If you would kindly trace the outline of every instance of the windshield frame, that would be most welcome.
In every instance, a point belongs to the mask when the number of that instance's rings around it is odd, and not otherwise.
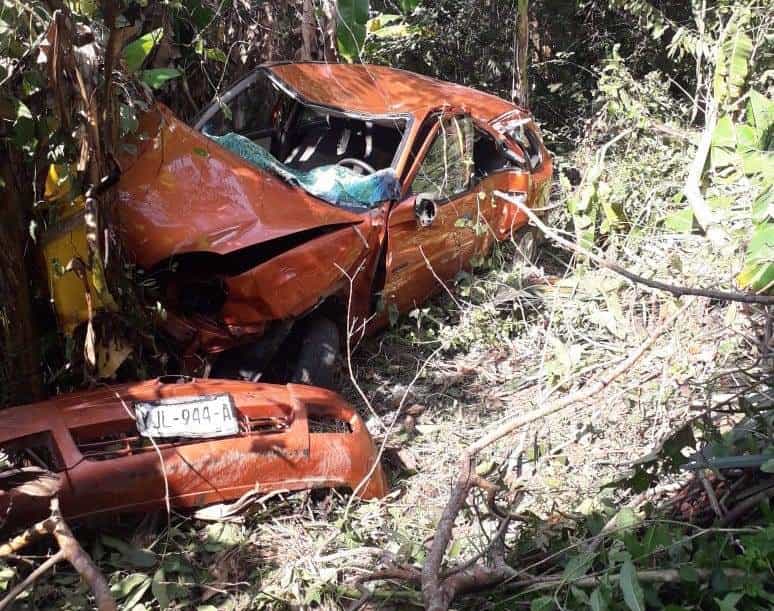
[[[261,66],[228,88],[222,96],[217,96],[198,116],[194,122],[193,127],[196,131],[201,132],[206,124],[221,110],[222,106],[228,103],[257,81],[260,76],[265,76],[276,87],[299,105],[340,117],[369,121],[403,121],[403,134],[389,167],[397,171],[397,166],[408,143],[412,130],[414,119],[413,113],[372,114],[357,112],[320,104],[307,100],[276,75],[266,66]],[[298,111],[297,107],[291,115],[291,121]]]

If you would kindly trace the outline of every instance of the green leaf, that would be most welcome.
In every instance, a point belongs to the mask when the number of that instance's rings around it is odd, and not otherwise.
[[[590,606],[593,611],[606,611],[608,608],[607,600],[606,599],[600,588],[596,588],[592,593],[590,597]]]
[[[719,118],[713,132],[711,142],[712,146],[728,147],[733,148],[736,146],[736,135],[732,118],[731,116],[726,114]]]
[[[12,97],[11,101],[13,108],[14,115],[16,120],[23,119],[33,119],[33,116],[28,106],[18,99]]]
[[[774,102],[752,88],[749,92],[749,99],[747,109],[747,122],[755,129],[759,136],[759,141],[762,140],[763,136],[769,131],[774,123]],[[764,146],[768,143],[760,142]]]
[[[206,541],[204,546],[207,551],[220,551],[239,544],[244,540],[244,534],[241,528],[237,525],[229,523],[215,523],[207,526],[205,530],[206,536]]]
[[[340,55],[348,62],[352,62],[359,57],[366,37],[366,24],[368,20],[369,8],[369,0],[338,0],[337,5],[338,24],[337,29],[337,44]]]
[[[153,48],[161,39],[164,32],[163,28],[158,28],[139,37],[124,47],[122,53],[122,57],[129,73],[133,73],[139,70],[145,60]]]
[[[574,581],[582,577],[587,573],[593,562],[596,555],[597,554],[589,553],[571,557],[564,569],[563,576],[563,580],[570,582]]]
[[[127,597],[139,587],[146,583],[150,585],[150,578],[146,575],[142,573],[133,573],[128,575],[110,587],[110,592],[117,600],[121,600]]]
[[[622,564],[619,579],[619,586],[622,592],[624,600],[630,611],[645,611],[644,598],[644,593],[639,583],[634,565],[628,560]]]
[[[736,611],[737,607],[736,608],[737,603],[741,600],[744,594],[740,592],[730,592],[722,599],[715,598],[715,601],[719,607],[719,611]]]
[[[532,600],[530,606],[530,611],[549,611],[554,608],[554,602],[552,597],[548,596],[542,596]]]
[[[103,535],[101,539],[104,545],[120,552],[122,559],[131,565],[140,568],[148,568],[153,566],[157,563],[157,558],[155,554],[148,550],[138,548],[113,537]]]
[[[399,0],[399,5],[402,12],[408,14],[412,13],[420,3],[420,0]]]
[[[699,579],[699,575],[695,568],[691,565],[687,564],[680,567],[679,570],[679,576],[682,581],[690,583],[698,583]]]
[[[228,58],[223,50],[216,48],[206,48],[205,55],[207,59],[220,62],[221,63],[227,64]]]
[[[143,579],[131,592],[122,605],[122,610],[132,610],[135,606],[144,596],[146,592],[151,585],[151,578],[146,575],[142,575]]]
[[[140,74],[140,79],[149,86],[154,89],[160,88],[163,84],[172,79],[179,77],[182,73],[181,71],[175,68],[157,68],[153,69],[143,70]]]
[[[691,233],[693,230],[693,213],[690,207],[686,207],[685,209],[672,213],[666,216],[663,221],[665,227],[671,231],[678,233]]]
[[[165,575],[163,568],[159,568],[154,574],[151,587],[153,595],[159,604],[160,609],[164,610],[168,607],[170,602]]]
[[[736,280],[740,288],[751,289],[756,292],[760,292],[769,289],[774,281],[774,264],[768,263],[753,262],[745,264],[742,270],[737,276]]]
[[[739,98],[749,72],[749,62],[753,48],[753,43],[747,32],[746,26],[750,17],[749,9],[739,9],[732,15],[724,37],[719,47],[713,83],[714,96],[719,103],[732,102]]]
[[[774,473],[774,458],[772,458],[763,463],[760,468],[762,472],[769,473]]]

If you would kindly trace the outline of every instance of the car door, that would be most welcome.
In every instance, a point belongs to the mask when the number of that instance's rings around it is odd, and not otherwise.
[[[477,194],[473,189],[472,174],[473,124],[468,116],[448,113],[431,117],[435,123],[406,178],[406,196],[389,214],[387,226],[387,246],[385,280],[382,296],[387,305],[403,313],[419,305],[453,278],[476,249],[476,236],[473,226],[477,204]]]

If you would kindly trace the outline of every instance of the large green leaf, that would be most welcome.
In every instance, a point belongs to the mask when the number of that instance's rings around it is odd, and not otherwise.
[[[369,0],[338,0],[337,5],[338,22],[337,27],[337,44],[340,55],[347,61],[352,62],[359,58],[366,36],[366,25],[369,13]]]
[[[741,288],[748,288],[756,292],[769,291],[774,280],[774,223],[766,222],[755,227],[752,237],[748,245],[744,267],[737,277],[737,282]]]
[[[749,92],[749,99],[747,109],[747,123],[755,129],[759,146],[761,149],[766,150],[774,143],[769,142],[772,138],[772,132],[774,129],[774,102],[752,88]]]
[[[754,223],[759,224],[769,220],[774,221],[774,184],[768,184],[759,194],[753,204],[752,211],[752,219]]]
[[[740,97],[749,72],[749,62],[753,48],[753,42],[745,30],[750,17],[749,9],[739,11],[732,16],[724,37],[719,46],[713,83],[714,96],[718,103],[732,102]]]
[[[159,28],[141,36],[130,43],[122,50],[122,56],[128,72],[132,73],[138,71],[153,48],[161,39],[164,33],[163,28]]]
[[[624,601],[631,611],[645,611],[644,593],[637,577],[635,568],[631,562],[626,560],[621,567],[619,579],[619,585],[623,595]]]
[[[399,0],[399,4],[402,12],[409,14],[413,12],[420,3],[420,0]]]
[[[181,71],[175,68],[159,68],[144,70],[140,73],[141,80],[154,89],[158,89],[165,83],[170,80],[178,77],[182,74]]]

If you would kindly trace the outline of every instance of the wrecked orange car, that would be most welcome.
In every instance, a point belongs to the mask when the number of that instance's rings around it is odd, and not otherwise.
[[[525,214],[496,191],[538,207],[547,197],[553,164],[529,112],[509,102],[468,88],[381,66],[310,63],[280,63],[263,66],[226,92],[189,128],[163,107],[145,118],[140,130],[148,136],[134,157],[124,161],[119,186],[118,225],[126,249],[159,285],[167,317],[167,331],[185,347],[185,354],[205,356],[215,376],[257,379],[273,366],[279,348],[296,366],[289,378],[296,381],[327,386],[340,341],[348,329],[359,335],[384,327],[391,313],[404,313],[418,306],[478,257],[489,252],[494,241],[515,238],[528,250],[534,242]]]
[[[164,508],[168,499],[171,507],[186,508],[232,501],[253,490],[262,494],[270,491],[341,487],[356,491],[363,498],[382,497],[387,485],[370,436],[357,412],[334,392],[302,385],[281,386],[229,380],[174,379],[156,380],[60,396],[47,401],[3,410],[4,425],[0,431],[0,452],[20,470],[5,473],[4,490],[0,492],[0,528],[29,523],[48,514],[48,503],[13,488],[14,476],[22,482],[30,469],[35,476],[42,470],[58,475],[57,491],[64,516],[72,518]]]

